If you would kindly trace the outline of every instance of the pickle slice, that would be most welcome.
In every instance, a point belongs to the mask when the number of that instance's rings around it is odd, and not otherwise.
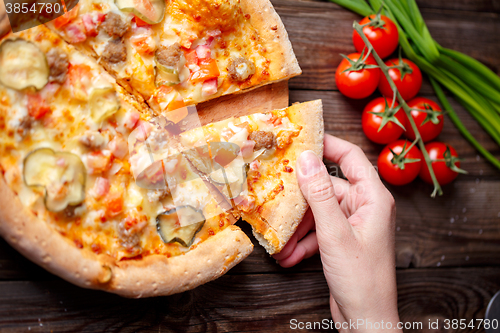
[[[120,108],[120,102],[118,98],[117,94],[114,88],[110,87],[106,88],[101,88],[93,89],[89,101],[92,119],[96,122],[99,122],[106,119],[116,113]]]
[[[23,90],[29,88],[39,90],[43,88],[49,81],[49,68],[45,54],[33,43],[22,39],[6,39],[0,46],[0,82],[7,87],[17,90]]]
[[[172,243],[176,242],[185,247],[190,247],[194,240],[195,235],[202,227],[205,221],[204,213],[189,205],[181,206],[167,211],[157,216],[157,230],[162,240],[166,243]]]
[[[162,21],[164,14],[166,5],[164,0],[115,0],[116,5],[121,11],[126,12],[131,12],[142,20],[149,24],[156,24]]]
[[[156,86],[158,87],[162,85],[171,86],[172,86],[176,85],[180,83],[179,71],[176,69],[172,67],[161,65],[161,64],[157,62],[156,69]]]
[[[34,187],[43,187],[45,191],[44,203],[48,210],[54,212],[59,212],[63,210],[68,206],[74,206],[82,203],[85,198],[85,192],[86,170],[81,160],[78,156],[68,152],[55,152],[49,148],[40,148],[29,153],[24,160],[23,177],[27,186]]]
[[[241,156],[239,156],[236,158],[224,168],[220,166],[216,167],[214,171],[209,175],[209,179],[216,185],[222,187],[222,192],[227,198],[231,200],[237,198],[245,188],[247,177],[247,165]]]

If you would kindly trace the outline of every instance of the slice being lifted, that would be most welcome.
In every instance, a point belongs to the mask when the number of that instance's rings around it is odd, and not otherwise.
[[[207,140],[212,148],[210,154],[204,158],[214,160],[210,171],[198,169],[207,174],[208,178],[226,197],[244,220],[252,225],[254,235],[270,254],[279,253],[294,232],[305,213],[307,206],[299,188],[294,168],[298,157],[304,150],[311,150],[321,157],[323,153],[323,141],[324,133],[321,101],[317,100],[262,114],[254,114],[237,118],[232,118],[204,126],[203,131],[204,137],[200,138],[199,131],[192,131],[181,134],[181,142],[186,148],[199,144],[200,139]],[[220,143],[234,143],[241,148],[237,151],[231,146],[225,146]],[[224,156],[230,156],[224,163]],[[204,157],[198,154],[197,159]]]
[[[80,0],[79,5],[70,12],[47,24],[67,41],[99,61],[117,80],[128,91],[149,104],[157,114],[176,109],[184,105],[196,104],[223,95],[241,92],[269,83],[287,79],[301,72],[281,20],[268,0],[115,0]]]

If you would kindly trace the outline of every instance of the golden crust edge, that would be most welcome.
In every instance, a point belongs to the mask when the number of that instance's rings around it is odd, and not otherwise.
[[[251,25],[256,29],[266,48],[271,58],[271,64],[270,69],[271,79],[260,85],[288,79],[294,76],[300,75],[302,71],[298,63],[286,30],[282,20],[269,0],[242,0],[241,5],[243,11],[250,14]]]
[[[284,185],[284,190],[277,195],[273,200],[263,204],[260,216],[262,222],[268,224],[268,229],[263,235],[253,228],[253,233],[256,238],[269,254],[275,254],[281,251],[293,234],[300,223],[308,207],[307,203],[300,190],[296,176],[296,163],[297,159],[302,152],[306,150],[311,150],[321,158],[323,157],[323,148],[324,130],[322,100],[316,100],[314,101],[292,105],[288,111],[288,116],[292,123],[302,124],[302,130],[298,137],[294,138],[293,143],[285,153],[284,158],[290,161],[290,166],[295,170],[291,173],[282,172],[281,175]],[[243,213],[243,219],[251,222],[252,215]]]
[[[12,246],[27,258],[52,273],[80,287],[107,291],[126,297],[147,297],[173,294],[191,289],[221,276],[249,255],[253,248],[251,241],[237,226],[230,226],[206,240],[184,255],[167,258],[166,256],[156,255],[147,256],[142,260],[117,262],[108,256],[96,254],[87,249],[79,249],[67,239],[23,206],[16,194],[10,189],[1,175],[0,180],[0,195],[3,199],[0,203],[0,235]],[[200,265],[196,271],[190,268]]]

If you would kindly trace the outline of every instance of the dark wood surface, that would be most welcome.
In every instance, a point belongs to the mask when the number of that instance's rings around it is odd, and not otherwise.
[[[291,269],[282,269],[257,244],[253,253],[243,262],[221,278],[191,291],[169,297],[139,300],[124,299],[107,293],[78,288],[50,274],[25,259],[0,238],[0,332],[54,332],[149,331],[154,332],[255,331],[278,332],[290,330],[290,320],[317,321],[330,318],[327,286],[322,272],[320,258],[316,256]],[[397,202],[397,270],[400,314],[403,321],[420,321],[427,323],[429,319],[483,319],[486,307],[493,294],[500,289],[500,172],[487,163],[460,135],[448,120],[439,139],[452,144],[464,159],[462,166],[470,172],[444,188],[445,194],[437,199],[430,199],[432,188],[418,180],[405,187],[389,187]],[[290,81],[290,103],[322,98],[324,105],[326,131],[360,145],[371,161],[375,162],[381,146],[370,143],[361,132],[360,115],[367,100],[355,101],[344,98],[337,91],[334,80],[335,69],[340,60],[339,53],[355,52],[351,42],[352,23],[358,16],[331,3],[320,1],[274,0],[273,4],[283,19],[304,74]],[[439,43],[476,57],[498,73],[500,69],[500,0],[420,0],[419,4],[432,34]],[[461,107],[453,103],[459,115],[475,137],[499,157],[500,150]],[[430,85],[425,81],[421,94],[434,99]],[[483,332],[476,329],[467,329],[459,332]],[[250,235],[249,226],[242,227]],[[333,174],[336,166],[330,165]]]

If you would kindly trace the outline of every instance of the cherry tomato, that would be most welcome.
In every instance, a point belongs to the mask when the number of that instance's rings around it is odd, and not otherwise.
[[[385,58],[392,54],[396,49],[398,45],[399,34],[396,26],[390,18],[382,15],[380,17],[381,21],[376,19],[376,15],[370,15],[361,20],[358,24],[363,25],[372,22],[370,25],[363,27],[363,32],[370,42],[377,53],[381,58]],[[359,34],[354,29],[353,34],[353,42],[357,51],[360,52],[365,48],[365,44]]]
[[[458,175],[458,173],[450,169],[446,161],[438,161],[436,162],[432,162],[432,167],[436,176],[437,180],[440,185],[444,185],[449,183],[453,181]],[[431,160],[443,159],[447,159],[446,154],[447,148],[449,148],[450,155],[449,158],[453,157],[458,158],[458,154],[452,146],[439,142],[432,142],[425,145],[427,151]],[[424,162],[419,175],[421,179],[430,184],[432,184],[432,181],[429,170],[426,164]],[[449,160],[449,165],[454,165],[458,168],[460,167],[460,163],[458,160],[451,164]]]
[[[411,113],[413,119],[424,142],[430,141],[436,138],[442,131],[444,123],[444,119],[441,109],[437,103],[429,99],[421,97],[416,97],[407,103],[410,108],[431,111],[438,111],[433,114],[412,110]],[[405,136],[412,141],[415,140],[415,133],[409,123],[406,127]],[[437,122],[437,124],[433,123],[433,120]]]
[[[348,97],[356,99],[361,99],[369,96],[375,91],[379,83],[380,77],[381,76],[379,68],[365,68],[365,66],[377,65],[375,59],[370,55],[363,64],[364,54],[363,53],[353,53],[347,56],[355,64],[351,64],[346,58],[342,60],[337,69],[335,77],[337,86],[341,93]],[[346,70],[350,68],[354,70]]]
[[[392,119],[399,121],[402,125],[406,127],[406,118],[402,109],[395,111],[390,108],[399,106],[397,102],[392,106],[392,101],[383,97],[379,97],[369,102],[363,111],[362,118],[362,128],[366,136],[372,141],[379,144],[387,144],[396,140],[401,136],[404,130],[395,122]],[[384,120],[385,117],[388,121],[380,131],[379,130],[380,126]],[[377,113],[381,115],[372,114]]]
[[[404,185],[409,183],[416,178],[420,171],[423,157],[419,149],[414,146],[402,159],[400,155],[404,150],[407,150],[411,143],[405,140],[398,140],[386,146],[379,155],[378,162],[378,170],[381,177],[391,184],[396,185]]]
[[[422,84],[422,75],[420,69],[411,61],[407,59],[403,59],[404,66],[403,70],[404,74],[404,78],[402,80],[402,74],[400,69],[394,68],[389,69],[389,74],[396,86],[399,92],[404,100],[409,100],[416,96],[420,89]],[[385,76],[383,74],[378,87],[381,94],[389,98],[392,98],[393,92]],[[400,65],[399,59],[395,58],[384,62],[388,66],[395,66]]]

